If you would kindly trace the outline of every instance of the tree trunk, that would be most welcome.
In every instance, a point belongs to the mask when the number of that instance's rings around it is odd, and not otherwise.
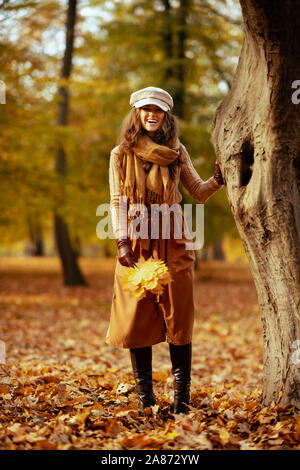
[[[224,261],[225,258],[222,245],[222,240],[218,240],[213,242],[212,247],[213,255],[213,259],[221,261]]]
[[[163,46],[165,50],[165,61],[166,65],[164,77],[164,81],[172,88],[173,87],[172,83],[173,77],[173,44],[172,21],[172,16],[171,14],[172,8],[169,0],[162,0],[165,12],[164,15],[164,22],[162,30],[162,40]]]
[[[64,276],[64,281],[65,285],[87,285],[79,268],[77,261],[76,251],[72,248],[67,225],[60,214],[56,212],[54,217],[55,227],[55,233],[56,243],[62,264]],[[74,33],[76,17],[76,8],[77,0],[69,0],[66,25],[66,45],[62,68],[61,79],[69,79],[71,73],[74,37]],[[61,85],[58,90],[60,98],[58,105],[57,123],[61,126],[66,126],[68,121],[68,116],[69,94],[67,85]],[[61,205],[63,202],[63,188],[64,178],[66,174],[66,155],[63,146],[60,145],[56,153],[56,172],[61,176],[62,182],[60,200]]]
[[[300,338],[300,124],[299,106],[292,102],[292,83],[300,77],[299,45],[300,41],[300,3],[289,0],[279,0],[275,3],[270,0],[240,0],[244,22],[244,40],[238,65],[230,93],[216,111],[212,127],[212,140],[226,183],[226,190],[232,212],[247,254],[257,291],[262,317],[264,344],[264,381],[263,402],[268,405],[274,400],[283,405],[293,405],[300,410],[300,373],[299,360],[295,360],[295,349]]]
[[[174,108],[173,112],[182,120],[185,114],[185,103],[186,87],[185,80],[187,64],[185,54],[186,50],[187,30],[187,18],[190,7],[190,0],[180,0],[179,4],[176,8],[176,13],[174,13],[175,8],[169,0],[161,0],[164,7],[164,21],[162,33],[162,39],[165,55],[165,59],[166,65],[164,77],[164,82],[167,86],[174,99]]]
[[[177,37],[178,58],[178,62],[176,70],[176,80],[177,84],[174,96],[174,112],[179,118],[184,119],[185,115],[185,107],[186,83],[185,85],[186,69],[187,65],[185,53],[186,51],[187,29],[187,17],[189,12],[190,4],[190,0],[180,0],[180,5],[178,11],[178,21],[177,26],[178,30]]]
[[[30,251],[31,256],[43,256],[44,254],[44,243],[42,229],[41,225],[40,220],[32,218],[30,215],[28,215],[27,220],[31,244]]]

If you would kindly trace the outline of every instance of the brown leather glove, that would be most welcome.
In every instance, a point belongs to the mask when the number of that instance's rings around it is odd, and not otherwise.
[[[136,267],[135,261],[134,260],[134,256],[131,247],[130,241],[127,239],[117,239],[116,244],[117,242],[118,250],[118,259],[120,263],[124,266],[129,267]]]
[[[218,161],[216,159],[215,164],[215,169],[214,178],[219,185],[225,184],[224,183],[224,182],[221,171]]]

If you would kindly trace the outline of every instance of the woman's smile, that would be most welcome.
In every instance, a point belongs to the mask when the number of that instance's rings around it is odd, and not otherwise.
[[[143,128],[151,134],[153,134],[158,130],[159,130],[162,124],[164,117],[164,112],[162,109],[155,105],[146,105],[141,108],[140,109],[140,115]]]

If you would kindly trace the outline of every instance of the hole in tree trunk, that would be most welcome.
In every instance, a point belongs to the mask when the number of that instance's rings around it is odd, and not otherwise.
[[[247,186],[251,178],[253,170],[254,158],[254,148],[251,142],[249,141],[245,141],[242,147],[241,173],[241,186]]]

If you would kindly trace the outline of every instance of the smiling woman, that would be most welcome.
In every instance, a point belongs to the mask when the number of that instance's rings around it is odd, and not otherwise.
[[[174,208],[179,206],[182,196],[177,187],[180,181],[195,200],[203,203],[221,187],[223,182],[219,170],[208,181],[203,181],[197,173],[185,148],[179,140],[177,120],[170,112],[173,106],[173,100],[169,93],[161,88],[147,87],[132,94],[130,101],[132,108],[123,123],[119,139],[119,145],[112,150],[110,159],[109,174],[112,220],[118,248],[118,255],[116,264],[110,322],[105,342],[113,347],[129,348],[141,409],[155,404],[155,398],[152,387],[152,345],[164,341],[168,341],[174,379],[174,401],[172,408],[174,413],[187,412],[190,398],[191,346],[194,316],[194,303],[193,288],[195,253],[186,246],[192,241],[181,211],[170,210],[168,223],[169,229],[167,238],[163,233],[166,226],[166,221],[161,212],[156,220],[159,234],[152,232],[153,212],[153,205],[162,205]],[[129,274],[127,270],[141,263],[147,264],[148,260],[162,261],[166,264],[171,279],[158,294],[149,291],[139,299],[123,287],[122,280]],[[133,223],[123,225],[123,221],[130,221],[132,207],[137,207],[143,218],[146,207],[145,221],[148,226],[148,238],[143,238]],[[177,227],[181,226],[180,237],[176,236],[175,215]],[[121,203],[120,198],[125,196],[125,204]]]

